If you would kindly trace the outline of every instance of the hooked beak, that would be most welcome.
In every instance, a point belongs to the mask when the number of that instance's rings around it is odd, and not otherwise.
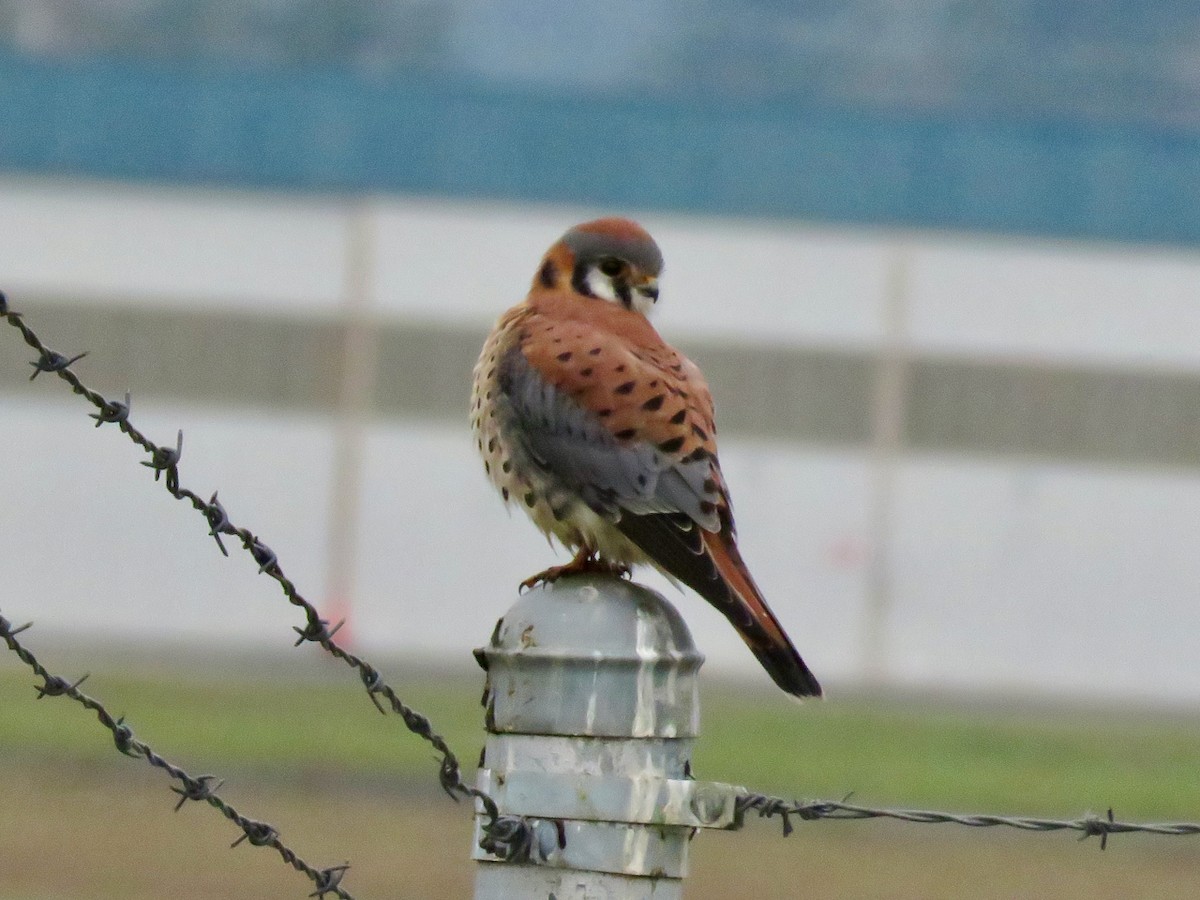
[[[657,301],[659,294],[658,280],[655,278],[648,278],[645,282],[635,287],[636,291],[652,303]]]

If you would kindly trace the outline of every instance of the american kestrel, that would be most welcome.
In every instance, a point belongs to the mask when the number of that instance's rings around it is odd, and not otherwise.
[[[539,529],[576,551],[573,561],[526,579],[525,587],[587,570],[627,574],[631,565],[647,563],[696,591],[726,616],[775,682],[785,691],[799,697],[821,695],[821,689],[762,596],[738,552],[730,500],[717,457],[711,395],[698,366],[663,341],[646,316],[656,303],[663,260],[658,245],[637,223],[619,218],[604,218],[571,228],[543,257],[526,300],[503,314],[485,344],[473,374],[472,426],[487,474],[506,500],[523,508]]]

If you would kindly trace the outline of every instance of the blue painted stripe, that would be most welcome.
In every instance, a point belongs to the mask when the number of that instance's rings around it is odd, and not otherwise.
[[[0,168],[11,171],[307,190],[375,191],[584,203],[624,210],[633,208],[797,218],[1184,244],[1200,244],[1200,135],[1140,126],[986,119],[820,108],[782,101],[742,104],[730,100],[589,96],[420,79],[372,80],[336,70],[293,73],[170,69],[125,62],[56,63],[0,56]]]

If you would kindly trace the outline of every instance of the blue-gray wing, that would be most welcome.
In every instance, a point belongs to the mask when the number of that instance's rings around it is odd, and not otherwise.
[[[538,373],[518,346],[509,349],[499,363],[498,382],[502,395],[497,406],[500,423],[516,452],[526,456],[521,462],[537,467],[557,488],[579,498],[598,514],[612,522],[619,522],[625,513],[641,516],[658,513],[682,514],[708,531],[719,531],[720,523],[717,511],[718,488],[713,478],[713,459],[706,454],[684,459],[644,440],[621,440],[610,431],[604,420]]]

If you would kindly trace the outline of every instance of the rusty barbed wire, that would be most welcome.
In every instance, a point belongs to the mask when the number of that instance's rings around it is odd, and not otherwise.
[[[39,354],[30,364],[34,370],[30,380],[43,373],[54,373],[98,410],[90,415],[98,427],[112,423],[150,456],[142,464],[152,470],[172,496],[191,505],[204,518],[221,553],[230,556],[222,536],[235,538],[258,565],[258,572],[277,581],[287,601],[304,612],[305,625],[292,627],[298,636],[294,646],[311,641],[357,672],[372,704],[382,714],[386,714],[385,706],[402,719],[408,730],[430,744],[439,755],[438,777],[441,787],[453,800],[471,799],[479,804],[488,821],[482,824],[481,848],[506,860],[518,855],[523,833],[531,827],[522,817],[501,815],[495,802],[487,793],[463,782],[460,763],[442,736],[435,731],[427,717],[405,704],[375,666],[335,643],[333,639],[343,622],[331,626],[286,576],[275,552],[246,527],[234,525],[215,491],[208,500],[180,484],[179,465],[183,450],[183,431],[178,431],[174,446],[158,446],[130,422],[131,395],[126,392],[124,402],[112,401],[85,385],[69,366],[85,356],[86,352],[69,357],[49,348],[24,320],[23,314],[12,310],[4,293],[0,290],[0,317],[20,332],[25,342]]]
[[[149,745],[135,737],[131,727],[122,716],[114,718],[101,702],[79,690],[79,686],[88,678],[87,674],[71,682],[49,672],[29,649],[16,636],[31,627],[32,622],[15,628],[4,616],[0,614],[0,638],[44,683],[36,686],[37,698],[66,696],[95,713],[99,722],[111,732],[117,752],[132,758],[143,758],[152,766],[164,771],[180,784],[170,789],[180,797],[174,808],[178,812],[188,800],[206,802],[242,830],[242,834],[230,846],[235,847],[243,842],[275,849],[286,863],[309,877],[316,889],[309,897],[323,898],[328,894],[347,900],[353,900],[353,896],[340,885],[349,863],[320,869],[309,864],[285,844],[274,825],[245,817],[216,793],[225,782],[210,774],[192,776],[157,753]]]
[[[1081,832],[1080,840],[1099,836],[1101,850],[1106,849],[1109,835],[1134,832],[1176,836],[1200,834],[1200,824],[1186,823],[1130,823],[1115,821],[1112,808],[1103,816],[1091,814],[1076,820],[1055,820],[1030,817],[977,814],[957,814],[935,811],[873,808],[851,804],[845,801],[825,801],[821,800],[789,801],[784,798],[760,794],[747,793],[737,798],[733,830],[740,829],[748,812],[756,811],[761,818],[780,817],[785,838],[793,831],[792,816],[807,821],[826,819],[857,820],[883,818],[923,824],[956,824],[971,827],[991,827],[1000,826],[1038,832],[1073,830]]]

